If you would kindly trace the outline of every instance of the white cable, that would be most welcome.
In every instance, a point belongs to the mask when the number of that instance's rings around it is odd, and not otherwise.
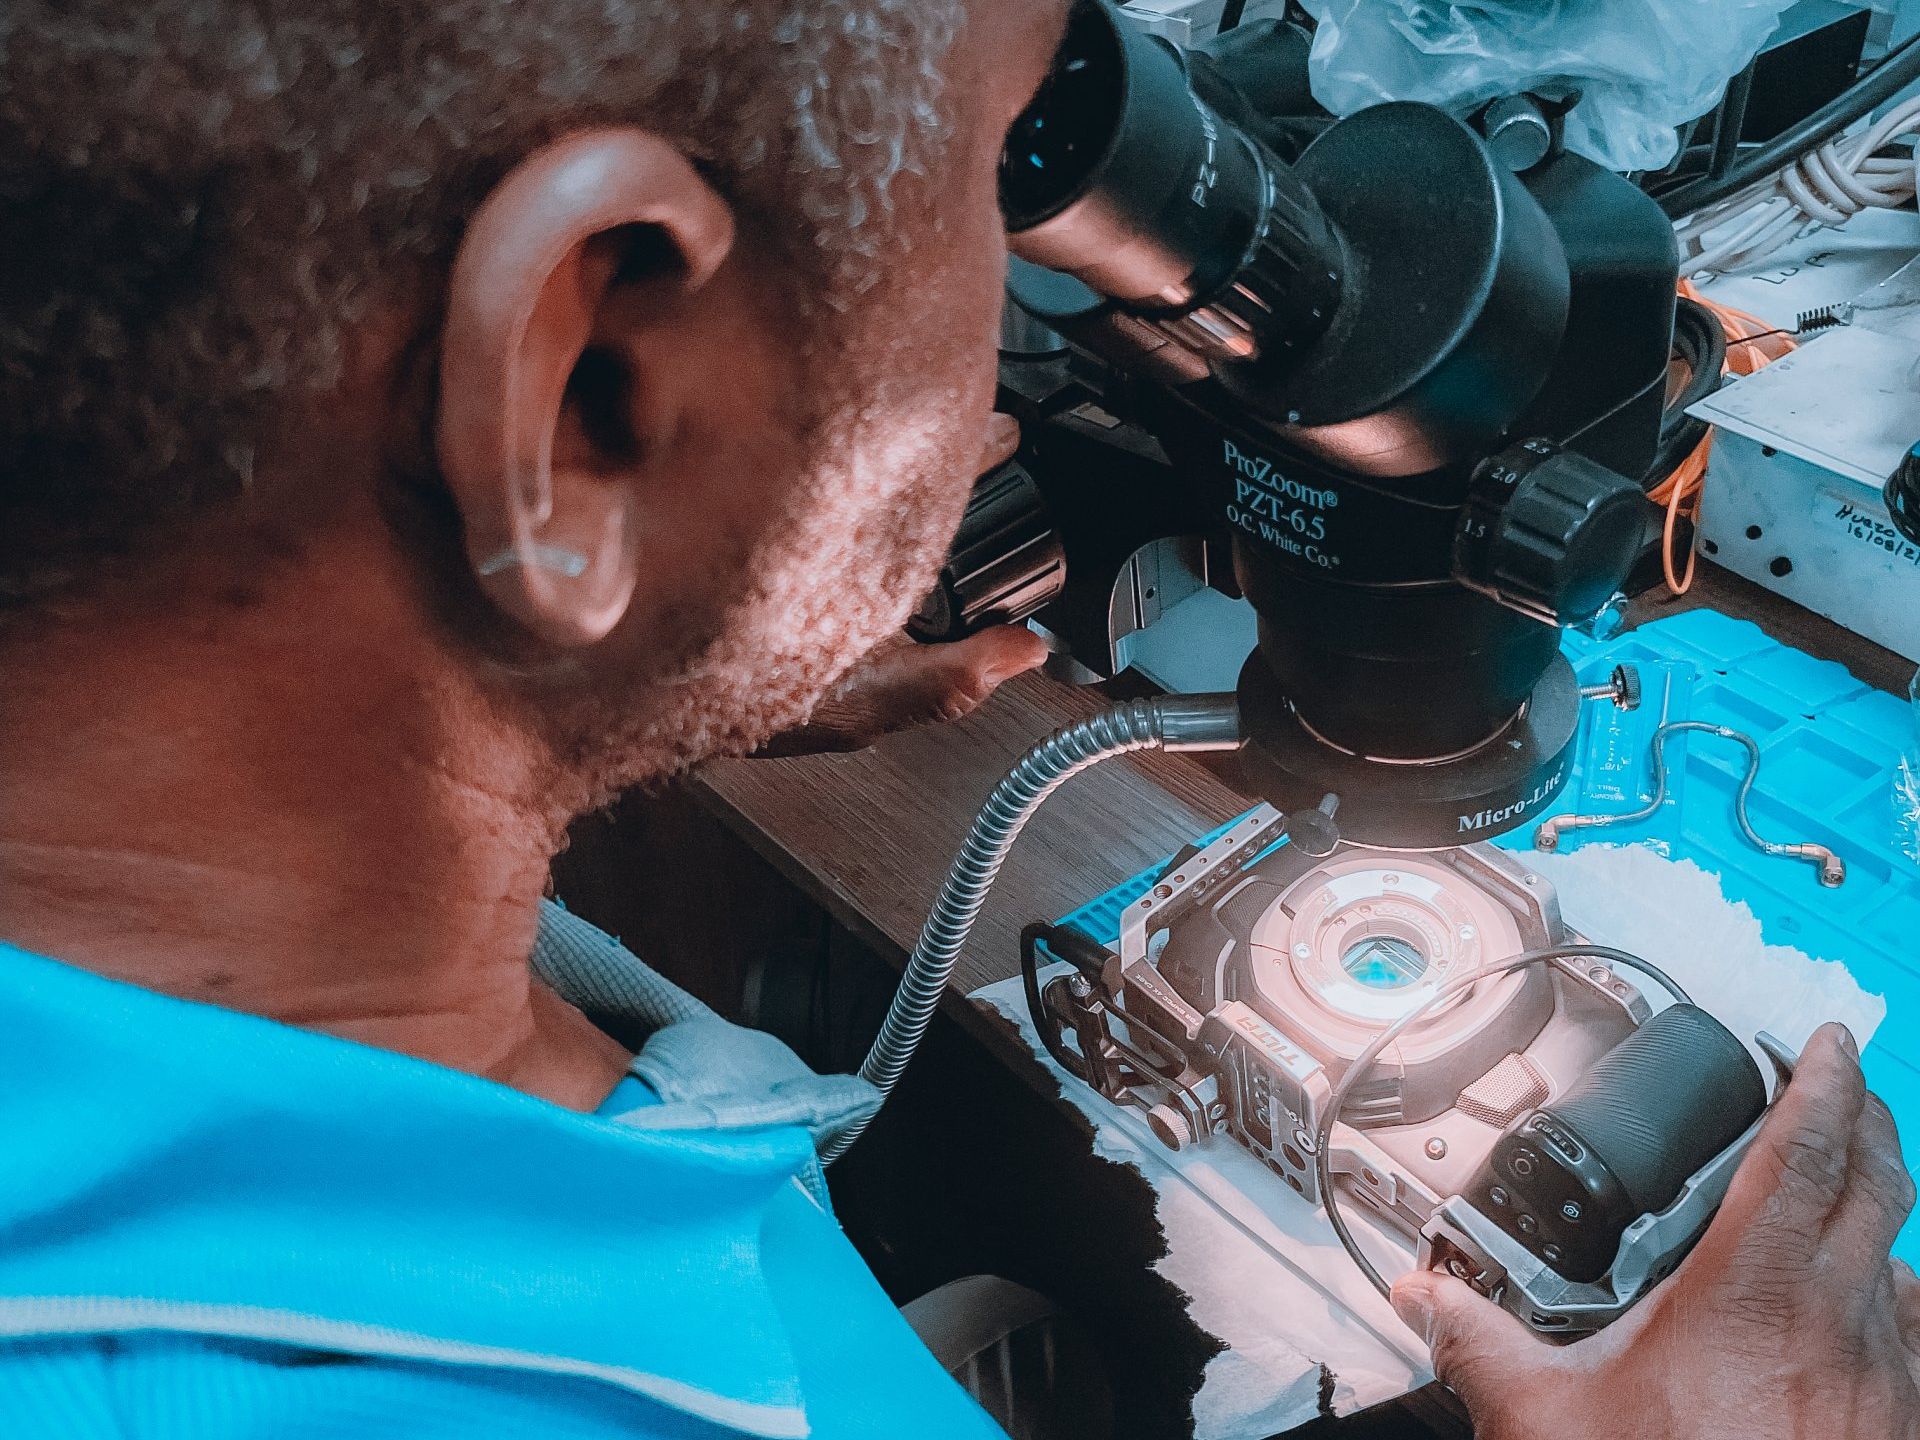
[[[1805,154],[1781,170],[1676,225],[1686,274],[1719,271],[1756,262],[1813,224],[1836,226],[1866,209],[1913,206],[1920,177],[1920,147],[1912,157],[1879,154],[1899,137],[1920,130],[1920,97],[1899,105],[1861,132],[1837,137]]]

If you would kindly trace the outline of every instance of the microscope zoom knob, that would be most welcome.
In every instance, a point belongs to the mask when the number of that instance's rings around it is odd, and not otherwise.
[[[913,639],[929,643],[957,640],[994,625],[1016,623],[1039,611],[1063,590],[1066,576],[1064,552],[1038,485],[1019,463],[1012,460],[979,480],[975,488],[936,584],[908,619],[907,628]]]
[[[1474,476],[1455,544],[1455,579],[1507,606],[1558,627],[1582,624],[1604,609],[1623,585],[1637,553],[1643,530],[1644,492],[1635,482],[1585,457],[1538,440],[1528,440],[1485,462]]]

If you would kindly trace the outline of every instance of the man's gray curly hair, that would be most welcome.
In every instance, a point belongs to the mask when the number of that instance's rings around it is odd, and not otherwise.
[[[893,179],[924,167],[944,137],[941,67],[958,23],[961,0],[19,0],[0,8],[0,603],[39,595],[245,488],[262,426],[275,401],[322,389],[338,376],[347,332],[383,298],[433,299],[465,220],[504,171],[546,138],[582,125],[640,121],[680,142],[728,196],[781,241],[814,303],[839,307],[873,280]]]

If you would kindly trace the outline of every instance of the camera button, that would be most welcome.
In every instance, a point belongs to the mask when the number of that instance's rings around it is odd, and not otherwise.
[[[1509,1195],[1505,1188],[1496,1184],[1491,1187],[1488,1192],[1488,1199],[1496,1206],[1505,1207],[1509,1202]]]
[[[1561,1206],[1561,1214],[1568,1222],[1577,1224],[1583,1219],[1583,1209],[1578,1201],[1569,1200]]]
[[[1532,1150],[1525,1148],[1519,1148],[1514,1151],[1509,1159],[1508,1165],[1511,1172],[1516,1178],[1523,1180],[1529,1179],[1535,1174],[1538,1164],[1538,1158]]]
[[[1547,1143],[1568,1159],[1576,1163],[1585,1157],[1583,1149],[1571,1134],[1556,1124],[1544,1118],[1535,1120],[1533,1128],[1542,1135]]]

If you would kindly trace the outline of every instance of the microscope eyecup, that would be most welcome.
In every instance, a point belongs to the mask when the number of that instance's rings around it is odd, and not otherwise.
[[[1047,81],[1010,130],[1000,169],[1000,198],[1015,255],[1072,276],[1129,311],[1158,322],[1172,337],[1211,360],[1240,362],[1292,351],[1320,336],[1338,303],[1340,246],[1312,198],[1265,147],[1197,98],[1179,52],[1131,26],[1106,0],[1081,0]]]

